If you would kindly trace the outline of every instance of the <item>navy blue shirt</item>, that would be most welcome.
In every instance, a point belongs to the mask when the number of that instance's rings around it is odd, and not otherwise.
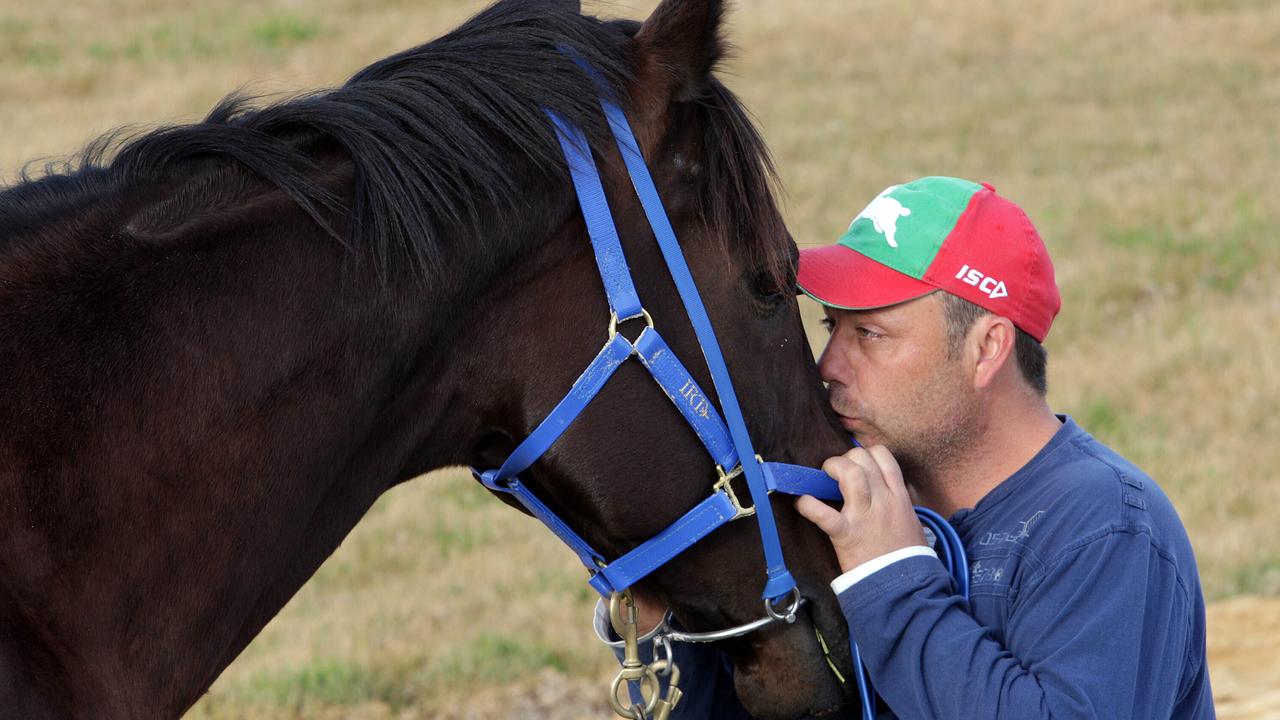
[[[1205,650],[1205,609],[1193,552],[1182,524],[1166,495],[1145,473],[1083,431],[1067,416],[1061,429],[1032,460],[975,505],[950,517],[969,554],[971,595],[968,602],[956,594],[951,578],[935,557],[910,557],[877,571],[840,594],[840,603],[876,690],[898,718],[1119,718],[1202,719],[1214,717]],[[744,714],[736,699],[721,702],[708,714],[707,699],[686,698],[695,714],[674,713],[679,718],[741,718]],[[692,666],[710,667],[705,650],[682,645],[677,652]],[[702,683],[687,674],[691,692]],[[725,681],[707,683],[723,692]]]

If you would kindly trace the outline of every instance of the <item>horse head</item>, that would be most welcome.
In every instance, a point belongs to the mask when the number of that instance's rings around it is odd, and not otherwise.
[[[815,466],[846,447],[847,440],[833,426],[800,320],[794,283],[796,252],[771,192],[772,169],[765,147],[742,106],[712,73],[721,56],[721,2],[663,2],[643,24],[616,22],[603,27],[619,33],[620,71],[613,87],[603,87],[626,109],[724,349],[756,450],[765,458]],[[661,532],[710,493],[717,468],[676,406],[684,402],[693,410],[719,404],[695,334],[616,148],[594,143],[609,201],[644,308],[696,380],[672,394],[662,392],[638,361],[622,367],[523,480],[594,547],[613,559]],[[470,464],[494,468],[542,422],[606,339],[610,312],[585,227],[567,181],[560,180],[559,217],[535,254],[498,287],[475,298],[474,332],[456,346],[461,356],[480,358],[470,376],[484,379],[470,390],[478,417]],[[755,716],[785,718],[832,711],[847,700],[813,631],[820,630],[834,650],[832,661],[847,671],[850,664],[843,621],[826,584],[838,571],[825,538],[795,513],[788,499],[772,500],[788,561],[809,604],[798,624],[771,628],[720,643],[735,663],[738,694]],[[724,526],[642,581],[642,588],[668,603],[679,622],[688,630],[717,630],[759,618],[765,572],[759,532],[749,521]],[[636,320],[619,328],[633,337],[645,323]]]

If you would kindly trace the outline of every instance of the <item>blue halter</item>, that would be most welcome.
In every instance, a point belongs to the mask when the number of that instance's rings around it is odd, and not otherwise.
[[[843,500],[837,483],[822,470],[763,460],[754,452],[720,347],[696,286],[628,120],[617,104],[604,97],[600,104],[697,337],[725,415],[725,420],[657,331],[635,288],[589,144],[582,130],[548,110],[566,160],[592,244],[611,313],[608,341],[554,409],[497,469],[471,471],[490,490],[510,494],[568,545],[591,573],[589,584],[606,598],[633,585],[724,524],[753,515],[757,517],[766,565],[766,581],[762,595],[768,617],[727,631],[737,636],[773,620],[791,621],[802,600],[794,579],[787,570],[768,494],[810,495],[837,503]],[[573,422],[623,363],[633,356],[639,359],[694,431],[715,464],[718,476],[710,495],[655,536],[610,563],[531,492],[518,476],[539,459]],[[917,517],[936,536],[942,559],[963,597],[968,598],[967,562],[962,541],[947,522],[928,509],[916,507]],[[864,719],[874,717],[874,697],[855,642],[851,646]],[[646,325],[633,342],[616,332],[618,324],[641,319]],[[753,507],[743,507],[730,482],[740,475],[745,476]],[[688,641],[710,641],[723,633],[683,634]],[[792,599],[780,614],[775,603],[789,595]],[[580,62],[590,75],[595,72]]]
[[[787,570],[768,496],[773,491],[840,500],[837,484],[819,469],[762,461],[754,451],[719,344],[677,239],[626,116],[618,105],[606,99],[600,103],[700,344],[725,414],[724,420],[698,384],[662,338],[639,300],[587,138],[579,128],[548,111],[562,147],[588,230],[611,313],[609,339],[564,398],[499,468],[473,472],[488,489],[510,494],[565,542],[591,572],[589,584],[605,597],[629,587],[727,522],[754,514],[759,524],[767,570],[763,598],[773,602],[797,592],[795,580]],[[659,534],[610,563],[533,494],[518,476],[547,451],[625,361],[635,355],[686,419],[713,460],[719,476],[708,497]],[[735,494],[730,481],[744,474],[754,507],[744,507]],[[642,319],[646,325],[633,342],[615,331],[619,323]]]

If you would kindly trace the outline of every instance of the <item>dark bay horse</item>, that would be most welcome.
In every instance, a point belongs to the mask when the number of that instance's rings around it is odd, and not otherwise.
[[[564,50],[591,64],[630,116],[723,344],[755,446],[767,458],[815,466],[846,447],[831,419],[800,322],[793,290],[795,252],[772,196],[769,155],[740,103],[711,73],[720,55],[721,2],[666,0],[643,24],[583,17],[574,2],[505,0],[439,40],[376,62],[338,89],[266,107],[229,97],[203,122],[92,144],[77,161],[0,192],[0,718],[173,718],[184,712],[317,569],[383,491],[437,467],[495,465],[546,415],[605,340],[608,310],[572,187],[545,110],[584,128],[599,160],[638,290],[673,349],[686,360],[700,357],[696,340],[599,114],[598,87]],[[715,474],[693,433],[637,362],[624,367],[528,476],[536,491],[598,549],[617,556],[649,537],[705,497]],[[743,702],[761,719],[831,714],[848,702],[815,641],[815,627],[827,637],[846,676],[850,667],[843,621],[826,584],[838,571],[828,542],[782,499],[773,502],[788,561],[808,602],[798,620],[725,643]],[[725,526],[643,582],[689,630],[714,629],[756,618],[764,572],[758,530],[747,522]],[[705,365],[687,362],[702,388],[711,388]]]

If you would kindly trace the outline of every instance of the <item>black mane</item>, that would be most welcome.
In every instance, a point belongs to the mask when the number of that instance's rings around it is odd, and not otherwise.
[[[581,16],[571,2],[503,0],[438,40],[373,63],[338,88],[259,108],[247,97],[232,94],[199,123],[163,128],[129,139],[119,130],[92,142],[73,160],[45,166],[43,177],[33,178],[24,168],[19,184],[0,193],[0,242],[100,197],[173,180],[211,162],[237,166],[284,191],[328,232],[351,246],[372,253],[379,269],[401,260],[432,277],[441,270],[441,240],[518,201],[520,178],[511,170],[510,155],[519,152],[540,171],[569,183],[558,143],[544,112],[549,108],[584,129],[598,148],[608,141],[597,99],[600,89],[575,62],[567,48],[595,68],[611,88],[627,87],[626,42],[636,25]],[[716,81],[696,103],[704,125],[705,181],[699,200],[704,219],[727,235],[752,243],[760,263],[778,265],[782,228],[772,200],[773,168],[763,143],[739,102]],[[320,185],[321,172],[307,151],[318,139],[336,144],[354,164],[354,190],[350,208]],[[342,210],[349,212],[345,239],[325,219]]]

